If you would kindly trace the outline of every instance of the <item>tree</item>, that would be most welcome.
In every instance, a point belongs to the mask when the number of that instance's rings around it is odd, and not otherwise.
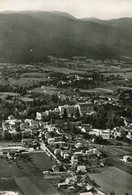
[[[80,112],[79,108],[77,107],[76,111],[75,116],[77,119],[80,118],[81,115]]]
[[[115,192],[113,191],[109,193],[111,194],[109,195],[115,195]]]
[[[58,95],[57,94],[53,94],[52,97],[52,99],[53,103],[57,103],[59,99],[58,100]]]
[[[63,117],[63,119],[67,119],[67,112],[66,108],[64,108]]]

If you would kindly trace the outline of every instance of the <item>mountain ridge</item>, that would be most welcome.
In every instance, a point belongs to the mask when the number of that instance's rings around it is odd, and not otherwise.
[[[50,12],[36,11],[27,11],[23,12],[0,13],[0,62],[20,62],[24,63],[29,62],[41,62],[46,60],[49,55],[53,55],[57,57],[71,57],[75,55],[78,56],[92,56],[101,58],[108,57],[123,55],[124,56],[132,56],[131,52],[132,50],[132,19],[128,18],[124,19],[104,20],[97,19],[97,22],[93,21],[83,21],[74,17],[67,13],[60,12],[54,11]]]

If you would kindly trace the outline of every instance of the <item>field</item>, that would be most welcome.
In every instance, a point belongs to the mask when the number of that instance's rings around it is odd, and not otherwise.
[[[57,191],[51,183],[46,181],[43,177],[42,171],[47,170],[52,167],[52,165],[56,163],[50,159],[45,153],[41,152],[36,152],[38,153],[30,153],[29,155],[22,158],[16,161],[8,160],[1,158],[0,159],[0,191],[9,191],[18,192],[18,195],[45,195],[57,195],[58,193]]]
[[[59,93],[59,91],[56,87],[46,86],[42,86],[41,88],[37,87],[39,88],[35,88],[32,90],[30,90],[34,93],[47,94],[52,95],[56,93]]]
[[[79,89],[80,92],[85,93],[97,93],[101,92],[105,94],[106,93],[112,94],[114,91],[108,88],[109,89],[105,88],[96,88],[94,89]]]
[[[56,72],[67,74],[71,74],[69,73],[76,74],[83,74],[87,72],[85,71],[81,70],[77,70],[80,69],[78,67],[76,71],[75,69],[66,68],[62,67],[61,68],[54,66],[46,66],[46,70]],[[45,71],[45,68],[44,69]]]
[[[54,164],[56,163],[50,159],[46,154],[42,152],[37,152],[39,153],[31,153],[27,156],[29,157],[24,157],[20,159],[15,162],[16,161],[9,161],[5,159],[0,159],[0,175],[1,179],[2,177],[6,178],[11,177],[30,176],[35,175],[42,176],[42,171],[48,170],[48,169],[52,167],[53,163]]]
[[[112,72],[104,73],[103,74],[104,76],[108,76],[112,75],[116,76],[120,75],[122,78],[127,79],[132,79],[132,72],[127,72],[123,71],[125,72],[114,72],[110,73]]]
[[[18,93],[8,92],[0,92],[0,97],[1,99],[5,99],[8,95],[11,96],[15,96],[20,95]]]
[[[1,178],[0,181],[0,195],[3,195],[3,194],[2,191],[6,191],[7,192],[8,190],[8,194],[9,195],[9,191],[10,193],[10,195],[18,195],[22,195],[22,194],[14,179],[12,178]],[[17,193],[15,194],[11,193],[13,192]],[[6,195],[7,194],[5,192],[5,194],[4,194],[5,195]]]
[[[54,187],[50,185],[50,183],[46,181],[42,178],[34,177],[34,176],[32,177],[26,177],[16,178],[15,180],[17,184],[24,194],[25,195],[59,195],[59,194]]]
[[[29,73],[25,73],[21,74],[21,77],[24,78],[28,77],[31,78],[45,78],[46,79],[48,75],[49,74],[37,72],[27,72]]]
[[[28,77],[22,77],[24,78],[16,79],[10,78],[9,80],[9,84],[12,86],[27,87],[31,87],[35,85],[41,83],[39,82],[44,82],[48,80],[48,78],[43,78],[42,76],[42,78]]]
[[[116,195],[124,195],[125,193],[129,193],[131,195],[132,191],[132,175],[129,174],[125,172],[120,170],[120,169],[113,167],[107,167],[109,168],[104,168],[100,169],[101,173],[97,173],[91,174],[89,175],[91,179],[92,179],[96,181],[97,185],[101,186],[100,189],[105,192],[110,193],[112,191],[114,191]]]
[[[4,100],[5,99],[9,96],[14,97],[19,96],[19,98],[23,101],[28,102],[32,102],[33,100],[34,99],[27,96],[20,96],[20,94],[19,93],[7,92],[0,92],[0,98]]]

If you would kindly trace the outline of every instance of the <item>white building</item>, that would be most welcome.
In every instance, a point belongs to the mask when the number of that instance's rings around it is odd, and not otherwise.
[[[123,157],[123,161],[126,162],[132,162],[132,156],[126,155],[124,156]]]
[[[72,115],[72,114],[75,115],[76,113],[76,111],[78,108],[81,115],[81,110],[79,105],[65,105],[63,106],[59,106],[58,108],[60,112],[61,115],[63,115],[65,109],[66,109],[68,117]]]
[[[110,130],[109,129],[105,130],[98,129],[94,129],[88,133],[91,135],[101,136],[103,139],[110,139]]]
[[[87,172],[86,168],[87,167],[83,165],[79,165],[77,168],[77,172],[79,172],[86,173]]]

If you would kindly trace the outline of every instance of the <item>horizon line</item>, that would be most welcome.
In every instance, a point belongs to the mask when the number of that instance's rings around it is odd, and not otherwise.
[[[54,12],[58,13],[56,12],[60,13],[64,13],[69,15],[76,19],[92,19],[93,17],[93,19],[106,20],[104,21],[115,19],[119,19],[128,18],[132,19],[132,17],[128,16],[124,17],[126,16],[119,17],[115,17],[111,18],[113,17],[106,19],[92,16],[90,17],[77,17],[72,14],[71,14],[67,12],[55,10],[44,10],[40,9],[34,10],[36,9],[32,10],[28,9],[30,10],[3,10],[1,11],[0,9],[0,14],[3,13],[3,14],[6,13],[6,14],[15,13],[30,12],[47,12],[54,13],[52,12],[56,13]]]

